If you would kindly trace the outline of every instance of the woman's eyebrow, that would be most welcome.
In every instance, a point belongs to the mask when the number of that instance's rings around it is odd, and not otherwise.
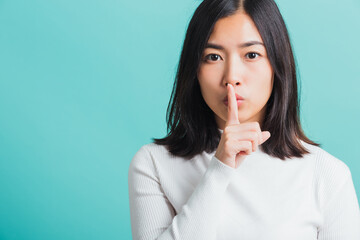
[[[265,45],[261,42],[257,41],[249,41],[238,45],[239,48],[243,48],[248,47],[254,45],[260,45],[264,46]],[[206,43],[208,44],[204,47],[207,48],[212,48],[220,50],[224,50],[224,47],[223,46],[211,43]]]

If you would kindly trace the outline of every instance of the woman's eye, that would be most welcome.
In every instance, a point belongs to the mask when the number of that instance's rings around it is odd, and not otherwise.
[[[206,56],[205,59],[205,60],[216,61],[221,59],[221,57],[217,54],[210,54]]]
[[[254,59],[258,56],[260,56],[260,54],[253,52],[248,53],[246,54],[247,58],[252,59]]]

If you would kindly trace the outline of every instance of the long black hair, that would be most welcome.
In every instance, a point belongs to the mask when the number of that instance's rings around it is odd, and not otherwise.
[[[264,42],[268,57],[274,73],[274,83],[272,93],[267,103],[265,116],[262,126],[262,131],[266,130],[271,133],[271,137],[259,147],[267,154],[282,159],[294,157],[301,157],[309,151],[299,142],[302,141],[319,147],[319,144],[312,141],[305,136],[300,123],[298,90],[297,85],[296,67],[287,28],[276,4],[273,0],[204,0],[195,11],[188,27],[182,50],[175,80],[166,116],[168,133],[166,137],[159,139],[152,139],[156,144],[165,145],[171,154],[189,159],[204,151],[210,153],[216,150],[221,136],[212,111],[205,102],[202,96],[197,76],[197,72],[205,46],[212,32],[217,20],[230,16],[242,9],[254,22]]]

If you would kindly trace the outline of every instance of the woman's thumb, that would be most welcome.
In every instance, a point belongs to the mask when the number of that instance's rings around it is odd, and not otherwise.
[[[269,131],[263,131],[262,134],[262,142],[260,144],[264,143],[266,141],[270,138],[271,135]]]

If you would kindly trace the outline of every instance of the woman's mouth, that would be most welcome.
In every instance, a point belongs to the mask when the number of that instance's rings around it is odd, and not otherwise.
[[[236,96],[237,105],[238,107],[243,103],[245,99],[241,96],[237,94],[235,94]],[[227,107],[228,105],[228,96],[225,96],[224,100],[223,98],[223,102]]]
[[[242,100],[240,99],[238,100],[237,101],[237,105],[238,107],[244,102],[243,98]],[[227,108],[228,106],[228,100],[226,100],[222,102],[226,105]]]

